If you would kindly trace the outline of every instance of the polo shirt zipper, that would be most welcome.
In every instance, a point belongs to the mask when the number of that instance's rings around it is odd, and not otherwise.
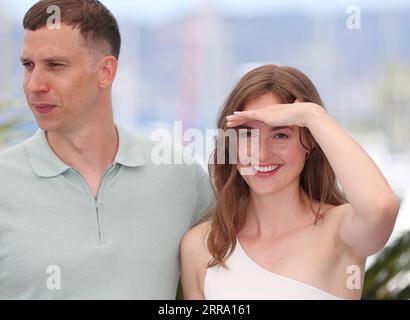
[[[99,208],[101,203],[100,198],[100,193],[102,192],[105,182],[106,178],[113,169],[115,166],[115,164],[113,164],[108,167],[103,175],[98,188],[96,197],[94,197],[94,195],[90,189],[90,188],[83,177],[80,172],[73,168],[72,169],[72,170],[80,179],[82,183],[86,188],[93,204],[95,211],[97,221],[98,235],[98,245],[100,246],[104,245],[105,240],[104,237],[102,227],[100,212]]]

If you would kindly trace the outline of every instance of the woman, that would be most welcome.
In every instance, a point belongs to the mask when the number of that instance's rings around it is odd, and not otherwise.
[[[216,194],[216,204],[206,219],[188,232],[181,241],[181,280],[184,297],[188,299],[359,299],[362,291],[366,257],[375,253],[385,245],[393,229],[400,203],[380,171],[367,154],[328,114],[312,82],[302,73],[294,68],[266,65],[250,71],[241,79],[227,99],[218,121],[218,127],[223,130],[238,128],[238,154],[250,152],[243,142],[252,139],[255,129],[259,134],[259,165],[240,162],[236,164],[219,164],[215,160],[209,167]],[[218,155],[218,148],[222,145],[227,156],[232,151],[227,144],[217,143],[213,157]],[[339,191],[337,179],[343,191]],[[254,174],[243,174],[248,170]]]

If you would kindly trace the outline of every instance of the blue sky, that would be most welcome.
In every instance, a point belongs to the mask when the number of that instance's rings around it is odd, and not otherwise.
[[[329,1],[317,0],[154,0],[101,0],[117,17],[137,19],[142,23],[154,23],[164,21],[186,13],[199,5],[207,3],[211,3],[214,8],[225,14],[245,16],[263,12],[274,11],[279,12],[283,11],[304,12],[310,14],[346,14],[346,10],[349,5],[358,5],[362,11],[369,10],[399,10],[405,7],[410,8],[410,0],[333,0]],[[8,11],[10,16],[16,19],[21,19],[25,12],[37,0],[19,0],[15,1],[5,0],[0,0],[0,6],[1,10]]]

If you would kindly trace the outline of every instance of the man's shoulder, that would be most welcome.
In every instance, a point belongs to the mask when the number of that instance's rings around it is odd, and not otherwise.
[[[144,136],[140,134],[131,132],[130,135],[139,145],[143,152],[145,157],[146,156],[150,157],[157,154],[164,155],[165,152],[173,152],[171,153],[179,152],[183,152],[184,148],[183,146],[177,144],[167,140],[157,140],[150,138]],[[173,161],[175,157],[174,153],[172,159]]]
[[[202,178],[205,174],[205,169],[198,159],[194,159],[187,148],[179,144],[168,141],[156,141],[133,132],[131,135],[139,145],[140,149],[142,152],[146,163],[159,169],[171,170],[172,172],[176,173],[180,172],[186,174],[188,172],[198,178]]]
[[[24,141],[0,151],[0,166],[7,164],[11,164],[23,161],[26,159],[26,151],[25,147],[29,139],[28,139]]]
[[[1,151],[0,154],[0,176],[3,183],[2,186],[6,186],[9,183],[18,183],[19,179],[24,179],[29,176],[32,176],[33,172],[28,159],[26,148],[27,140],[22,142]]]

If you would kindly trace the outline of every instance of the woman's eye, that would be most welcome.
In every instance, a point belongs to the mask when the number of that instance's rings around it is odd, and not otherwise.
[[[289,136],[283,133],[279,133],[273,136],[276,138],[283,139],[289,138]]]
[[[240,129],[240,136],[243,137],[251,138],[252,137],[257,137],[258,133],[257,129],[252,129],[254,130],[248,129],[244,130],[243,128],[241,131]]]

